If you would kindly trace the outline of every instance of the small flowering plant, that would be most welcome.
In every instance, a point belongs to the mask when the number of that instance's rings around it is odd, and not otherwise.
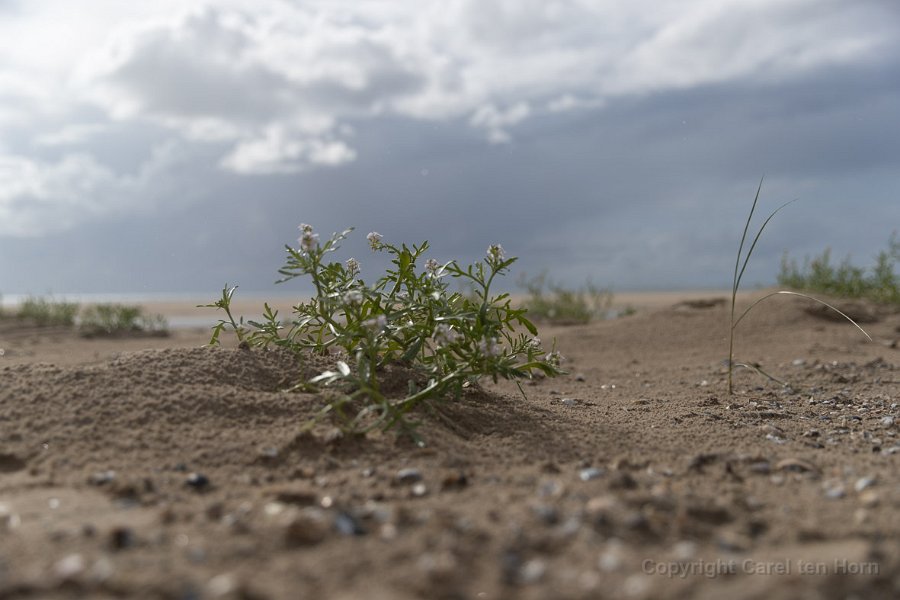
[[[552,377],[560,373],[558,353],[544,351],[533,324],[525,317],[526,310],[513,307],[508,294],[491,294],[495,277],[506,274],[515,257],[507,258],[501,245],[490,245],[483,260],[462,268],[454,260],[442,263],[433,258],[422,258],[429,248],[428,242],[413,246],[388,244],[380,233],[371,232],[366,236],[372,251],[389,253],[393,267],[370,285],[362,279],[363,267],[354,257],[342,262],[328,260],[353,229],[337,233],[322,244],[311,226],[302,224],[297,248],[286,246],[286,262],[279,272],[283,282],[300,276],[312,279],[316,296],[293,307],[293,317],[286,323],[266,304],[262,322],[235,320],[229,307],[235,288],[224,288],[220,300],[208,306],[223,310],[227,316],[214,329],[211,344],[216,344],[223,329],[231,327],[241,343],[263,347],[271,345],[334,357],[335,367],[294,388],[315,392],[330,388],[339,392],[325,395],[326,403],[316,420],[332,413],[346,430],[356,432],[412,425],[406,418],[410,410],[425,401],[460,395],[463,388],[485,377],[518,380],[539,373]],[[404,394],[384,390],[380,379],[391,364],[405,369],[409,376]],[[449,290],[450,280],[462,281],[473,293],[464,295]]]

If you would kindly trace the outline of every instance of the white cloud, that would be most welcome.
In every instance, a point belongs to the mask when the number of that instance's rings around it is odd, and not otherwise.
[[[830,1],[814,2],[807,0],[735,0],[725,3],[714,0],[698,0],[690,10],[682,11],[657,24],[649,34],[638,40],[611,69],[604,88],[611,94],[657,91],[732,81],[777,81],[819,68],[878,59],[880,50],[893,43],[895,36],[884,24],[873,21],[870,9],[878,5],[871,2],[861,2],[853,9],[847,10],[847,5]]]
[[[191,201],[191,192],[172,176],[178,165],[184,164],[186,157],[182,149],[174,143],[159,145],[135,175],[118,175],[91,156],[77,153],[68,154],[56,161],[45,161],[9,154],[0,154],[0,236],[30,237],[68,230],[102,216],[131,213],[155,209],[165,204]]]
[[[66,125],[55,131],[38,135],[35,139],[36,144],[44,146],[66,146],[83,144],[91,138],[105,131],[107,126],[96,123],[78,123],[76,124]]]
[[[55,163],[42,163],[22,157],[12,156],[0,156],[0,235],[29,236],[64,230],[88,220],[98,212],[102,211],[109,186],[115,182],[115,175],[88,156],[73,154]]]
[[[474,126],[486,129],[488,133],[488,139],[493,143],[507,143],[511,141],[511,137],[506,129],[513,126],[527,118],[531,112],[529,105],[521,101],[505,110],[499,109],[491,103],[478,108],[470,119],[470,123]]]
[[[339,140],[305,139],[301,136],[296,136],[275,125],[267,129],[262,137],[241,142],[221,161],[221,165],[237,173],[251,175],[300,172],[306,165],[327,165],[332,166],[351,161],[355,158],[356,154],[354,150]]]

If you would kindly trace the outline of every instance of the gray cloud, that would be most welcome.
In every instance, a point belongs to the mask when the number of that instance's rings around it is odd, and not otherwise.
[[[236,0],[142,23],[113,26],[111,37],[78,58],[63,101],[24,70],[0,63],[0,130],[0,266],[11,289],[208,288],[230,280],[258,290],[269,285],[280,259],[281,243],[294,241],[298,221],[312,222],[324,233],[355,224],[363,229],[347,249],[377,267],[361,239],[370,228],[404,241],[430,239],[439,255],[476,260],[490,242],[501,242],[532,273],[548,267],[562,280],[575,283],[589,276],[621,287],[722,286],[728,282],[730,256],[759,176],[766,174],[765,207],[800,196],[802,200],[776,220],[760,249],[753,280],[770,281],[784,248],[801,255],[827,246],[868,259],[896,226],[897,105],[900,101],[898,11],[885,2],[742,1],[730,3],[697,0],[669,9],[641,2],[531,1],[417,3],[415,11],[393,2],[258,3],[249,8]],[[63,269],[45,243],[48,235],[67,244],[70,264]]]

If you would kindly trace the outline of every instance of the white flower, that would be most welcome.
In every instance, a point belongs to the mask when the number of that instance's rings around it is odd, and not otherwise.
[[[372,231],[367,235],[367,239],[369,243],[371,248],[374,250],[379,249],[381,241],[383,237],[380,233]]]
[[[306,233],[298,239],[301,249],[307,253],[311,252],[317,248],[318,244],[318,234],[312,233]]]
[[[353,289],[346,292],[343,298],[343,303],[348,304],[355,305],[361,303],[363,300],[363,294],[359,290]]]
[[[561,355],[558,351],[553,351],[548,353],[545,358],[545,362],[555,367],[559,367],[563,357]]]
[[[498,356],[502,353],[502,348],[497,338],[493,337],[489,338],[485,338],[479,342],[479,350],[487,357]]]
[[[318,243],[319,235],[313,232],[312,226],[308,224],[302,223],[298,228],[302,233],[298,240],[299,246],[304,252],[309,253],[316,249]]]
[[[375,331],[382,331],[387,325],[387,319],[385,315],[379,313],[376,318],[369,319],[363,322],[363,325],[368,328]]]
[[[448,346],[456,342],[459,336],[458,332],[453,329],[449,326],[445,324],[438,324],[435,329],[433,336],[436,343],[440,346]]]
[[[500,244],[493,244],[488,247],[487,252],[487,256],[489,261],[495,263],[502,262],[505,258],[505,252],[503,248]]]
[[[441,263],[440,263],[432,258],[425,261],[425,269],[431,277],[438,278],[443,274],[443,268],[441,268]]]
[[[527,346],[534,349],[540,349],[542,345],[542,340],[538,337],[533,337],[527,342]]]
[[[345,262],[347,269],[351,276],[357,275],[360,271],[360,263],[356,259],[351,257]]]

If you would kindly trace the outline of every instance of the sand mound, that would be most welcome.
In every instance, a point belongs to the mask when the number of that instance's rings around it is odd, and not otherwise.
[[[17,364],[0,369],[0,558],[0,596],[196,598],[504,598],[847,597],[890,597],[900,589],[900,533],[895,516],[900,503],[897,349],[898,315],[882,314],[869,330],[877,342],[868,344],[852,327],[810,316],[803,302],[777,300],[749,316],[738,331],[738,358],[760,363],[792,384],[785,390],[747,371],[737,373],[738,396],[724,394],[728,306],[716,300],[691,302],[584,327],[543,329],[543,339],[556,339],[569,375],[526,383],[527,400],[511,382],[474,388],[461,399],[418,412],[425,447],[393,434],[343,438],[324,428],[302,435],[299,427],[323,405],[316,395],[284,392],[285,387],[326,367],[274,349],[186,348],[134,352],[92,365]],[[819,572],[800,572],[804,563]]]

